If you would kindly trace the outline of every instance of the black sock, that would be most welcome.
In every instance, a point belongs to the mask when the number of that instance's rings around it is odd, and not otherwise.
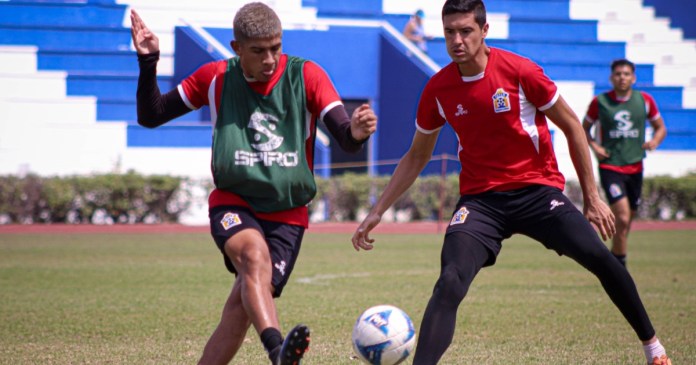
[[[612,253],[617,260],[625,267],[626,267],[626,255],[620,255],[613,253]]]
[[[280,331],[275,328],[269,327],[262,331],[260,335],[261,341],[270,358],[272,362],[275,362],[281,347],[283,341],[283,337]]]

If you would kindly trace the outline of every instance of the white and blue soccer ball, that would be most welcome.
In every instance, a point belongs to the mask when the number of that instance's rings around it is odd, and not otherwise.
[[[354,326],[352,334],[352,341],[354,349],[359,358],[367,364],[378,365],[395,365],[401,363],[412,353],[415,346],[416,335],[413,323],[407,314],[399,308],[389,305],[380,305],[369,308],[361,314]]]

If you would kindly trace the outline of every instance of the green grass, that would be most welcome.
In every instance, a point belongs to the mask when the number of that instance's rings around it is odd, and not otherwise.
[[[0,235],[0,364],[194,364],[217,321],[233,279],[225,270],[222,259],[208,234],[30,235]],[[644,364],[644,358],[635,334],[606,296],[594,277],[566,258],[561,258],[527,238],[516,236],[507,241],[496,265],[481,271],[460,309],[454,342],[440,364]],[[372,305],[390,303],[407,310],[418,327],[439,269],[440,235],[375,235],[378,244],[373,252],[354,253],[347,234],[314,234],[308,231],[299,263],[278,305],[283,327],[287,330],[297,322],[308,323],[313,330],[312,345],[304,364],[315,365],[353,364],[350,336],[352,325],[361,311]],[[695,231],[633,232],[630,243],[629,266],[653,322],[675,365],[696,364],[696,236]],[[255,333],[251,332],[233,364],[266,364],[265,356]]]

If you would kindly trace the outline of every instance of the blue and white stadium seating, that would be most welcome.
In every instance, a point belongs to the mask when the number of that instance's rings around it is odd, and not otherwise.
[[[164,173],[203,178],[209,177],[210,112],[202,108],[156,130],[147,130],[136,124],[135,93],[137,82],[137,60],[131,44],[128,10],[135,7],[160,39],[162,55],[158,68],[160,88],[168,91],[196,67],[206,61],[230,56],[231,22],[236,9],[248,1],[120,0],[0,0],[0,174],[37,173],[45,176],[133,170],[147,174]],[[655,95],[668,127],[668,137],[658,151],[650,153],[646,163],[646,175],[680,175],[696,170],[696,44],[666,18],[655,14],[669,14],[672,1],[638,0],[499,0],[487,2],[490,27],[488,44],[517,52],[536,60],[559,85],[563,95],[581,119],[592,96],[609,88],[609,65],[613,59],[627,57],[638,64],[638,87]],[[285,25],[284,51],[315,60],[326,69],[345,100],[370,100],[380,116],[379,134],[371,140],[369,159],[373,161],[398,159],[409,147],[414,129],[414,114],[420,90],[430,76],[449,61],[441,35],[440,0],[276,0],[264,1],[276,9]],[[426,11],[425,32],[436,37],[430,41],[428,57],[414,48],[400,33],[410,14],[420,7]],[[553,133],[561,169],[570,180],[575,177],[562,133]],[[457,138],[448,130],[443,131],[435,153],[455,155]],[[395,165],[385,165],[371,168],[370,173],[388,174]],[[690,4],[676,13],[696,14],[696,4]],[[426,172],[440,172],[440,164],[433,164]],[[667,8],[656,12],[656,2]],[[327,146],[318,148],[324,158]],[[457,170],[456,164],[450,164],[449,171]]]

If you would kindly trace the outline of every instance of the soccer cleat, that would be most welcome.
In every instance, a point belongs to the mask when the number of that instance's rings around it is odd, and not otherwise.
[[[654,357],[652,363],[648,365],[672,365],[671,361],[666,355],[662,355],[660,358],[656,357]]]
[[[277,365],[300,365],[303,355],[308,351],[310,339],[310,329],[305,325],[299,324],[290,331],[283,342],[278,358]]]

